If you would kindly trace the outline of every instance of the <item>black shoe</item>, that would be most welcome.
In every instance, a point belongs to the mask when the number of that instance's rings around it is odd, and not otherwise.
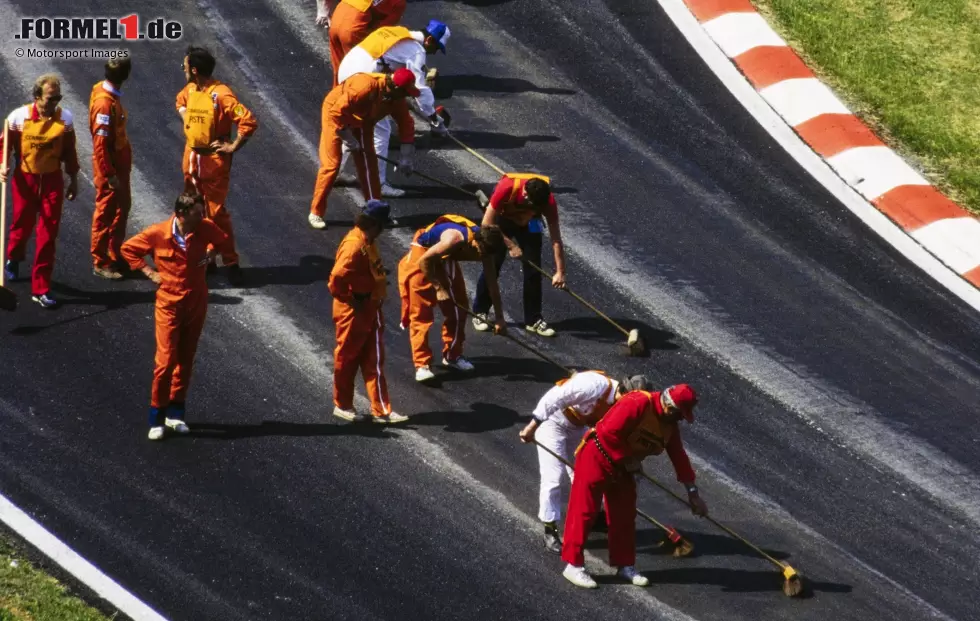
[[[14,281],[18,278],[19,272],[19,262],[11,260],[5,262],[4,271],[5,279],[9,281]],[[0,234],[6,234],[4,231]]]
[[[546,550],[555,553],[560,554],[562,549],[562,543],[559,536],[557,526],[554,522],[550,522],[544,524],[544,543]]]
[[[227,274],[228,282],[234,287],[240,287],[244,285],[245,281],[244,272],[238,263],[227,266]]]

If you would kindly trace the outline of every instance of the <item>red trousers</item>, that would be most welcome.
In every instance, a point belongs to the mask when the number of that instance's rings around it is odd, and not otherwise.
[[[359,311],[335,299],[333,305],[333,315],[336,332],[336,341],[334,365],[334,405],[343,409],[353,409],[354,383],[359,369],[363,377],[374,416],[385,416],[392,412],[384,372],[384,322],[380,305],[373,306],[369,303],[367,308]]]
[[[635,547],[636,487],[634,476],[613,467],[590,438],[584,446],[576,459],[563,538],[562,559],[568,563],[580,567],[584,565],[584,546],[599,509],[600,501],[604,495],[608,527],[608,545],[610,565],[619,567],[635,565],[636,552]]]
[[[155,367],[151,393],[151,406],[159,408],[167,407],[171,402],[184,403],[190,383],[197,346],[204,326],[207,312],[207,295],[186,298],[176,304],[156,305],[155,310],[156,344]]]
[[[32,295],[41,295],[49,292],[55,262],[56,244],[60,223],[64,198],[64,179],[62,170],[44,174],[25,174],[18,168],[12,174],[13,219],[10,227],[7,259],[18,262],[24,261],[31,230],[36,225],[35,256],[32,271]]]
[[[114,189],[109,187],[107,178],[97,174],[94,179],[96,194],[96,201],[92,224],[91,251],[95,267],[110,267],[114,264],[123,260],[120,249],[125,239],[126,228],[131,207],[130,170],[118,170],[117,175],[119,186]]]
[[[230,215],[225,206],[230,184],[230,176],[232,156],[217,154],[200,154],[185,147],[184,161],[185,191],[195,190],[205,198],[206,208],[206,217],[212,221],[229,237],[228,251],[222,254],[222,262],[225,266],[239,263],[239,258],[235,246],[233,229]]]
[[[454,360],[462,355],[465,338],[465,328],[467,313],[455,305],[454,301],[464,307],[468,306],[466,286],[462,270],[458,261],[447,259],[444,263],[450,285],[450,301],[437,302],[435,289],[418,266],[419,259],[426,249],[414,245],[410,251],[399,263],[399,286],[402,297],[402,323],[409,330],[413,361],[416,368],[430,365],[433,357],[428,340],[429,332],[434,323],[434,310],[438,305],[444,317],[442,329],[442,355],[448,360]]]
[[[329,118],[325,101],[322,112],[322,127],[319,146],[320,167],[317,175],[310,213],[323,217],[327,207],[328,198],[332,190],[339,172],[342,161],[342,141],[338,133],[339,128]],[[367,123],[361,128],[352,128],[353,134],[362,146],[362,151],[351,153],[365,201],[381,198],[380,176],[378,168],[379,164],[374,147],[374,122]]]

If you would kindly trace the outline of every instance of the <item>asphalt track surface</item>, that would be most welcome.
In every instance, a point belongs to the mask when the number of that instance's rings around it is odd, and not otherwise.
[[[260,116],[260,130],[235,159],[230,204],[249,285],[232,290],[217,276],[190,399],[191,437],[148,443],[145,420],[153,355],[152,288],[145,279],[109,284],[91,275],[87,244],[93,200],[88,137],[81,138],[84,177],[78,200],[65,206],[54,289],[66,305],[54,313],[30,304],[28,283],[14,283],[23,307],[0,317],[0,489],[58,536],[168,618],[179,619],[760,619],[972,619],[978,617],[976,560],[980,554],[980,440],[975,425],[980,392],[980,326],[974,313],[878,239],[786,157],[719,84],[653,1],[556,3],[534,0],[412,3],[404,21],[417,28],[436,16],[452,26],[450,55],[435,58],[458,136],[508,169],[533,169],[554,177],[569,254],[568,283],[644,334],[653,351],[645,360],[622,356],[620,337],[559,291],[545,291],[546,316],[561,334],[534,341],[564,364],[651,375],[659,383],[690,381],[702,392],[698,421],[683,431],[711,512],[808,576],[813,596],[797,602],[784,597],[772,568],[646,483],[640,482],[641,507],[691,536],[700,555],[677,561],[655,547],[659,534],[640,522],[638,566],[654,583],[645,591],[604,578],[599,591],[576,590],[561,577],[562,562],[539,548],[535,452],[516,439],[536,400],[562,373],[502,339],[469,331],[468,353],[478,369],[470,378],[442,370],[435,388],[415,385],[394,282],[387,307],[388,378],[395,407],[412,418],[399,428],[353,427],[330,417],[333,332],[324,278],[356,208],[349,191],[331,199],[326,233],[306,226],[321,102],[330,77],[325,32],[315,29],[313,2],[141,2],[140,14],[181,21],[187,34],[179,43],[133,43],[135,71],[125,90],[136,160],[133,230],[165,217],[180,186],[181,129],[173,108],[184,45],[201,41],[216,52],[219,76]],[[133,4],[84,1],[37,3],[1,1],[4,59],[0,81],[5,110],[26,100],[29,80],[51,68],[65,76],[66,105],[84,120],[88,91],[101,74],[101,62],[16,60],[12,26],[19,15],[127,15]],[[383,257],[394,268],[415,228],[448,211],[479,217],[473,204],[447,190],[391,175],[413,194],[392,204],[403,225],[382,238]],[[420,137],[419,170],[490,190],[496,174],[462,150]],[[510,263],[503,280],[508,314],[520,320],[519,269]],[[647,469],[672,482],[667,461],[651,459]],[[601,536],[592,553],[606,559]],[[589,567],[610,574],[594,557]]]

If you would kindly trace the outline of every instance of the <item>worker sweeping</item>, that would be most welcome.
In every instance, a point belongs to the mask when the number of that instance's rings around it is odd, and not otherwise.
[[[426,65],[428,54],[433,54],[440,50],[445,53],[450,31],[446,24],[432,19],[424,31],[412,31],[402,26],[388,26],[379,28],[370,34],[344,57],[339,67],[338,78],[340,84],[353,75],[361,73],[390,73],[404,67],[412,72],[419,95],[408,101],[409,105],[430,122],[434,134],[445,135],[448,131],[441,116],[436,111],[434,94],[426,81],[428,69]],[[374,146],[376,154],[387,158],[391,128],[391,117],[386,117],[376,123],[374,131]],[[387,166],[382,161],[379,165],[379,177],[382,197],[403,197],[406,191],[390,186],[387,182]],[[342,172],[349,153],[345,148],[341,166]]]
[[[76,146],[76,137],[72,112],[58,105],[62,98],[59,78],[53,74],[45,74],[36,79],[32,93],[35,101],[12,111],[6,119],[9,144],[3,144],[2,148],[10,148],[18,163],[12,170],[9,164],[0,171],[0,182],[12,182],[13,218],[9,232],[9,246],[4,267],[6,280],[18,279],[20,263],[25,260],[28,241],[37,221],[34,260],[31,279],[32,301],[49,310],[58,305],[50,290],[56,255],[56,240],[58,235],[64,198],[72,202],[77,194],[77,176],[79,168]],[[65,187],[64,174],[69,175],[69,184]]]
[[[327,285],[333,298],[333,317],[336,333],[336,344],[334,358],[334,416],[350,421],[361,422],[368,418],[356,412],[353,405],[354,382],[359,369],[363,376],[371,406],[371,421],[378,423],[400,423],[409,418],[392,411],[384,371],[384,322],[382,307],[386,297],[388,272],[382,263],[376,241],[388,221],[390,209],[387,204],[377,200],[371,200],[357,217],[354,228],[343,238],[337,250],[335,262]]]
[[[206,272],[212,252],[227,252],[232,240],[213,222],[205,219],[206,202],[202,195],[183,193],[175,201],[174,214],[171,218],[152,225],[123,244],[121,251],[132,271],[142,271],[150,280],[158,285],[155,308],[156,355],[149,413],[149,440],[163,440],[166,426],[179,434],[190,433],[185,421],[186,401],[199,339],[203,329],[207,313],[208,291]],[[155,268],[147,265],[146,256],[152,256]]]
[[[540,266],[545,220],[550,231],[556,269],[551,283],[557,288],[565,288],[565,266],[564,247],[560,231],[557,203],[551,190],[549,177],[533,174],[507,173],[498,183],[490,199],[481,224],[485,226],[498,224],[503,232],[506,248],[499,250],[494,260],[495,270],[498,275],[507,255],[517,259],[525,258]],[[542,276],[529,266],[523,265],[523,307],[525,328],[529,332],[547,337],[554,336],[555,330],[544,320],[542,312]],[[485,271],[479,278],[473,309],[475,313],[485,315],[490,307]],[[478,317],[473,317],[473,326],[479,331],[488,331],[489,325]]]
[[[105,65],[104,79],[92,87],[89,106],[89,127],[93,142],[92,158],[95,193],[95,209],[92,222],[91,247],[94,274],[106,279],[117,280],[123,277],[124,262],[121,253],[131,206],[131,192],[130,177],[132,165],[132,149],[127,133],[127,112],[122,103],[122,86],[131,73],[131,59],[127,58],[110,60]]]
[[[695,515],[707,515],[707,506],[700,497],[695,482],[695,474],[683,445],[678,424],[681,419],[692,422],[697,398],[695,391],[688,384],[677,384],[660,392],[634,391],[621,398],[584,438],[577,453],[562,547],[562,558],[567,564],[563,576],[574,584],[586,588],[596,588],[597,584],[584,569],[584,546],[597,513],[600,499],[604,498],[608,522],[608,544],[610,564],[618,567],[617,575],[639,586],[646,586],[650,581],[635,570],[636,472],[640,471],[645,457],[666,451],[674,467],[677,478],[687,489],[689,503]]]
[[[539,510],[538,516],[544,526],[544,543],[547,550],[560,554],[562,546],[557,523],[561,518],[561,486],[566,477],[571,480],[573,471],[547,451],[555,452],[569,462],[573,461],[575,447],[586,429],[594,427],[620,398],[633,391],[651,389],[651,385],[643,374],[615,380],[601,370],[579,371],[571,377],[559,381],[542,396],[532,414],[532,420],[519,432],[522,443],[535,442],[540,445],[538,449],[540,479]]]
[[[398,168],[405,174],[412,173],[414,150],[414,123],[405,97],[419,97],[420,91],[415,85],[415,76],[409,69],[401,68],[391,74],[361,73],[353,75],[329,92],[324,99],[321,110],[321,131],[319,147],[320,168],[318,172],[308,219],[310,226],[316,229],[326,229],[326,223],[323,217],[341,165],[343,144],[351,151],[365,201],[380,200],[381,194],[378,167],[379,163],[374,150],[374,128],[376,123],[389,116],[393,117],[398,126],[402,150]]]
[[[185,179],[185,192],[193,191],[203,195],[207,205],[206,216],[225,232],[230,241],[221,257],[230,283],[234,286],[244,285],[244,277],[235,245],[232,221],[225,204],[229,189],[233,154],[242,148],[257,129],[258,122],[254,114],[242,104],[230,88],[213,77],[216,60],[205,48],[189,46],[183,61],[186,84],[176,97],[176,108],[183,122],[186,142],[182,166]],[[233,127],[236,134],[232,141]]]
[[[459,306],[465,307],[468,296],[460,261],[482,261],[490,266],[496,249],[504,244],[498,227],[481,227],[462,216],[448,214],[439,217],[436,221],[415,233],[410,249],[398,264],[398,278],[401,301],[401,328],[409,330],[416,381],[425,382],[436,377],[430,368],[433,355],[428,342],[428,334],[434,322],[434,309],[439,306],[444,318],[442,332],[442,365],[465,372],[475,368],[462,354],[465,338],[466,313]],[[498,320],[495,327],[497,333],[506,333],[498,285],[494,277],[488,284]]]
[[[332,87],[336,87],[339,83],[338,74],[340,65],[344,57],[356,46],[374,31],[383,26],[393,26],[399,24],[407,6],[406,0],[340,0],[330,15],[329,26],[329,40],[333,78]]]

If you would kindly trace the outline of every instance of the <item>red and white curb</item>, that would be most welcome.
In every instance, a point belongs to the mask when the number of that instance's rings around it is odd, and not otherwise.
[[[838,99],[832,91],[818,80],[801,59],[771,27],[748,0],[682,0],[704,31],[765,101],[802,140],[852,188],[946,266],[974,286],[980,288],[980,221],[945,196],[884,143]],[[680,3],[662,1],[661,5]]]

